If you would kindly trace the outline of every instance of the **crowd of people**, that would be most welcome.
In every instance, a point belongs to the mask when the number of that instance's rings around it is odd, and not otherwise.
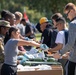
[[[29,49],[24,47],[27,46],[32,46],[30,47],[34,46],[39,47],[43,49],[45,49],[44,45],[45,46],[47,47],[45,44],[37,43],[34,41],[32,40],[36,40],[33,38],[35,38],[33,30],[30,23],[26,23],[26,20],[22,17],[22,13],[17,11],[17,12],[14,13],[16,14],[11,13],[10,11],[4,10],[1,12],[0,27],[0,63],[1,63],[3,64],[1,70],[1,75],[16,75],[17,73],[17,64],[21,62],[17,61],[17,58],[18,54],[23,54],[27,52],[25,51]]]
[[[64,71],[64,75],[75,75],[76,61],[76,36],[75,30],[76,32],[76,6],[72,3],[68,3],[64,8],[64,12],[67,17],[70,21],[70,23],[68,23],[68,27],[67,28],[67,23],[65,19],[61,13],[54,13],[51,17],[52,23],[50,23],[47,17],[41,17],[39,21],[36,26],[36,29],[42,34],[41,36],[41,40],[38,42],[37,42],[35,37],[35,33],[30,22],[29,23],[23,18],[23,14],[21,12],[17,11],[14,13],[11,12],[7,10],[3,10],[1,11],[0,26],[0,63],[3,65],[0,65],[1,67],[1,75],[17,75],[17,64],[21,63],[21,62],[17,60],[18,53],[23,55],[28,51],[34,46],[35,46],[44,50],[44,49],[48,51],[45,52],[49,53],[47,52],[53,53],[53,57],[56,59],[58,59],[58,63],[59,61],[62,65]]]

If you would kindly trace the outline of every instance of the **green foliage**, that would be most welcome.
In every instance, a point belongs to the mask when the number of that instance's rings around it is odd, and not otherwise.
[[[26,7],[26,12],[28,16],[28,18],[29,18],[31,22],[36,23],[40,21],[38,20],[42,17],[40,16],[46,16],[42,13],[41,15],[39,11],[38,13],[37,10],[31,10],[30,8],[30,11],[28,7]]]
[[[15,11],[19,11],[23,13],[24,11],[24,7],[28,8],[27,11],[26,11],[31,22],[35,23],[38,22],[41,17],[44,16],[48,17],[50,20],[50,16],[54,13],[59,12],[63,14],[63,10],[65,5],[69,2],[74,2],[72,3],[76,4],[76,0],[0,0],[0,11],[2,11],[4,9],[8,10],[14,13]]]
[[[41,33],[37,33],[38,34],[35,34],[37,42],[38,41],[40,41],[41,37]]]

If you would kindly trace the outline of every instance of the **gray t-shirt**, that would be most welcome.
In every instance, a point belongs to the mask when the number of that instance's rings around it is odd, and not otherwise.
[[[17,59],[18,49],[18,45],[17,47],[18,40],[16,39],[10,39],[6,44],[4,47],[4,56],[5,54],[4,63],[6,64],[13,65],[17,65]]]

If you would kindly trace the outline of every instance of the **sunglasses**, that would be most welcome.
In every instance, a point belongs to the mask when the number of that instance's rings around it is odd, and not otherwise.
[[[70,12],[70,11],[69,9],[68,13],[65,14],[66,18]]]

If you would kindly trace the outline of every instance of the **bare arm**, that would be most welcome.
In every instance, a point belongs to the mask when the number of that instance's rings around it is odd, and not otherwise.
[[[30,36],[32,33],[30,32],[26,34],[26,37]]]
[[[16,45],[21,46],[33,46],[40,47],[40,44],[35,42],[36,41],[28,41],[20,39],[18,40],[18,44]]]
[[[58,43],[56,47],[52,48],[49,49],[49,52],[54,52],[62,49],[63,45],[64,44]]]

